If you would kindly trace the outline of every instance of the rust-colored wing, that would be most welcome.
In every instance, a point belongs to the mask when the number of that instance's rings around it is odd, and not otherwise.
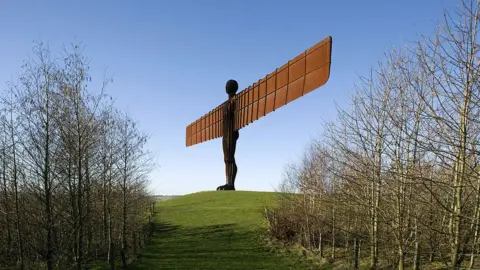
[[[187,126],[186,131],[186,147],[190,146],[223,136],[222,120],[223,120],[223,103],[217,107],[198,119]]]
[[[274,71],[247,88],[238,93],[235,97],[236,116],[235,123],[235,129],[238,130],[271,112],[314,90],[323,85],[328,81],[330,73],[332,39],[330,36],[316,44]],[[223,103],[186,127],[186,147],[190,146],[223,136],[222,122],[223,118]]]
[[[236,112],[235,129],[238,130],[300,97],[318,88],[327,82],[330,74],[331,58],[332,38],[329,36],[297,56],[282,66],[242,91],[237,94],[235,98],[236,106]]]

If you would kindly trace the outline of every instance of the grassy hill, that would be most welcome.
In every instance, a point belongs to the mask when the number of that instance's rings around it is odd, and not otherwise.
[[[202,192],[179,197],[158,203],[156,207],[156,217],[155,232],[151,244],[140,254],[138,263],[135,265],[135,269],[311,269],[307,261],[298,255],[288,253],[272,252],[259,237],[266,232],[267,225],[263,217],[264,206],[275,203],[276,193],[270,192],[223,191],[225,192],[214,191],[212,192]]]

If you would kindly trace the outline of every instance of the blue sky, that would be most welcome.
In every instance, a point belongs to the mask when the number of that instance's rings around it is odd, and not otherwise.
[[[186,1],[12,1],[0,1],[0,86],[18,74],[21,65],[31,51],[34,39],[47,42],[55,53],[59,52],[62,44],[80,40],[85,46],[85,55],[91,59],[92,91],[97,91],[105,72],[114,79],[106,91],[117,99],[117,106],[127,110],[151,137],[148,147],[155,153],[158,166],[151,176],[151,189],[158,194],[183,194],[214,189],[225,182],[221,138],[190,147],[185,147],[185,126],[225,100],[224,83],[229,79],[238,80],[240,89],[247,87],[317,42],[330,35],[333,39],[331,75],[326,85],[240,130],[236,156],[239,169],[236,181],[237,190],[275,190],[281,180],[285,165],[299,159],[311,140],[321,135],[323,122],[336,117],[335,103],[342,107],[348,106],[348,99],[359,76],[367,75],[370,68],[393,46],[398,47],[418,39],[420,34],[432,34],[436,22],[442,19],[442,9],[450,10],[459,2],[454,0],[350,1],[249,1],[194,0]]]

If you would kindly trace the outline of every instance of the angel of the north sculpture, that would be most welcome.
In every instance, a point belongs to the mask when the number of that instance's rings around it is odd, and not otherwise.
[[[236,143],[239,137],[239,130],[258,119],[301,97],[325,84],[329,80],[331,61],[332,37],[329,36],[303,52],[274,71],[237,94],[238,84],[234,79],[226,82],[226,91],[228,95],[228,100],[218,106],[186,127],[186,143],[187,147],[220,137],[222,136],[226,178],[226,184],[218,187],[217,190],[236,190],[234,185],[237,172],[237,166],[235,160]]]

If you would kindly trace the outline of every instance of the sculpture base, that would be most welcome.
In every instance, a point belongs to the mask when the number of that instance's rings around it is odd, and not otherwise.
[[[235,189],[234,185],[227,184],[217,187],[217,190],[235,190]]]

